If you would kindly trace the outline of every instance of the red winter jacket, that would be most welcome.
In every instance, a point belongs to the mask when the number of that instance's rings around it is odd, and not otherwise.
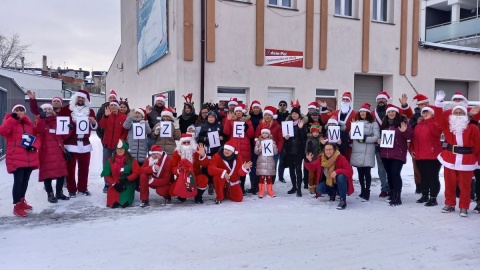
[[[352,176],[353,178],[353,171],[352,167],[344,156],[340,154],[337,158],[335,165],[335,171],[337,175],[342,174],[346,176],[348,180],[347,189],[347,195],[351,195],[354,191],[353,181]],[[321,165],[321,154],[317,159],[309,163],[308,160],[305,160],[304,164],[307,170],[311,172],[316,172],[317,184],[321,181],[323,172],[323,168]]]
[[[0,127],[0,135],[5,137],[7,145],[6,156],[7,173],[12,173],[19,168],[30,167],[37,170],[39,167],[39,156],[37,151],[30,152],[20,145],[22,139],[22,135],[25,133],[35,136],[37,133],[32,122],[29,117],[25,115],[20,119],[14,119],[11,113],[6,114],[2,124]],[[40,149],[40,141],[37,137],[33,145],[36,149]]]
[[[436,120],[432,117],[421,122],[416,125],[413,131],[413,137],[410,143],[409,149],[410,153],[413,153],[415,160],[436,160],[442,149],[440,138],[442,131],[438,124]]]
[[[277,121],[273,120],[272,121],[271,123],[267,124],[263,121],[265,120],[263,119],[259,121],[259,124],[256,129],[254,137],[257,138],[261,135],[261,131],[264,127],[269,129],[278,149],[278,153],[281,153],[284,145],[284,140],[282,132],[282,128],[280,124],[279,125]]]
[[[253,137],[255,132],[251,121],[244,117],[242,118],[237,118],[237,120],[226,120],[223,131],[225,135],[229,136],[229,141],[233,141],[235,146],[236,151],[242,156],[242,160],[247,162],[251,160],[251,145],[250,141]],[[237,138],[233,137],[234,121],[242,122],[246,123],[248,127],[244,134],[244,138]]]
[[[120,139],[124,141],[126,140],[128,134],[128,130],[124,129],[123,125],[127,118],[125,114],[119,112],[116,114],[111,114],[107,117],[103,116],[99,123],[99,127],[104,129],[104,135],[102,143],[105,147],[109,149],[114,150]]]
[[[40,159],[39,180],[40,181],[47,179],[55,179],[67,175],[67,167],[63,152],[63,138],[67,136],[55,135],[56,125],[56,116],[50,117],[43,119],[37,116],[36,121],[36,128],[38,135],[37,140],[41,140],[41,146],[39,150],[39,154],[42,158]]]

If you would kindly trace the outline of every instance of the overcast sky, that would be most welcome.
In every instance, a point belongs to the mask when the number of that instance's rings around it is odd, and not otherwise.
[[[81,68],[85,70],[108,70],[120,44],[120,0],[85,0],[79,1],[67,0],[0,0],[0,34],[8,36],[14,33],[19,33],[24,43],[31,43],[30,52],[26,57],[26,62],[34,62],[34,67],[41,67],[42,55],[47,55],[48,66],[58,67]]]

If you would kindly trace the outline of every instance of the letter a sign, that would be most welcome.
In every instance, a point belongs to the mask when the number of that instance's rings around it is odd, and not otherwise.
[[[358,139],[363,140],[364,136],[364,123],[362,122],[353,122],[352,124],[351,122],[350,138],[353,140]]]
[[[76,121],[76,134],[79,135],[85,134],[89,134],[89,130],[90,124],[89,126],[89,121],[88,117],[77,117]]]
[[[144,139],[146,138],[145,129],[145,124],[137,123],[133,123],[133,139],[137,139],[136,140],[140,139]]]
[[[236,121],[234,121],[233,124],[233,137],[236,138],[244,138],[244,122]]]
[[[380,147],[385,148],[393,148],[394,146],[395,135],[395,131],[391,130],[382,130],[381,135],[381,142]]]
[[[64,135],[69,134],[69,129],[68,125],[70,124],[70,117],[67,117],[57,116],[56,120],[57,120],[56,130],[56,134],[59,135]]]
[[[273,141],[271,140],[262,140],[261,143],[262,152],[262,156],[268,157],[269,156],[274,156],[273,149]]]

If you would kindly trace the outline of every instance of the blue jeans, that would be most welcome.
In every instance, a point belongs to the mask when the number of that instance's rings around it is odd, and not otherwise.
[[[387,179],[387,173],[383,164],[382,160],[380,156],[380,153],[376,153],[376,159],[377,163],[378,173],[381,183],[381,191],[383,192],[387,192],[389,191],[389,187]]]
[[[320,184],[316,186],[316,193],[323,194],[331,194],[336,190],[339,196],[344,200],[346,200],[346,199],[348,180],[346,176],[342,174],[338,174],[336,177],[336,183],[333,187],[327,186],[326,181],[323,181],[319,183]]]
[[[285,157],[285,153],[283,149],[282,148],[282,152],[274,156],[276,167],[278,162],[278,175],[279,179],[285,180],[284,179],[285,161],[284,162]]]

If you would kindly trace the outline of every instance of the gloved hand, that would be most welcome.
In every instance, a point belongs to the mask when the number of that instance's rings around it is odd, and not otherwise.
[[[25,148],[28,152],[35,152],[36,150],[36,148],[32,146],[29,146]]]
[[[119,183],[123,185],[124,186],[128,181],[129,180],[125,177],[123,177],[121,178]]]
[[[41,107],[40,109],[39,107],[38,112],[38,113],[41,119],[45,119],[46,118],[46,114]]]
[[[439,90],[438,92],[437,90],[435,101],[438,102],[443,102],[445,97],[445,92],[443,90]]]
[[[121,192],[125,191],[125,187],[122,183],[118,183],[112,186],[116,189],[116,191],[120,193]]]
[[[19,119],[18,114],[14,112],[11,114],[12,118],[13,118],[17,120]]]

